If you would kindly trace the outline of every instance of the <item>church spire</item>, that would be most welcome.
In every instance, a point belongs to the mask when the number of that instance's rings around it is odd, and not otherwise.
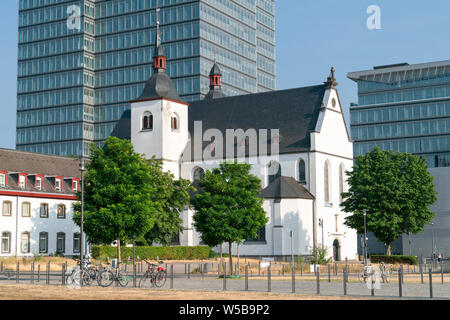
[[[336,82],[335,75],[335,70],[333,66],[330,71],[330,75],[328,77],[326,82],[323,83],[326,85],[326,89],[335,89],[335,87],[339,84]]]
[[[157,26],[156,39],[155,43],[156,43],[153,59],[154,64],[153,67],[155,73],[165,72],[166,68],[166,62],[167,58],[166,58],[164,50],[161,44],[161,34],[159,17],[159,13],[160,9],[156,7]]]
[[[214,51],[214,64],[212,68],[209,76],[210,78],[210,89],[209,93],[205,96],[205,99],[213,99],[225,97],[225,96],[222,91],[221,86],[221,80],[222,74],[220,69],[217,63],[216,57],[216,53]]]

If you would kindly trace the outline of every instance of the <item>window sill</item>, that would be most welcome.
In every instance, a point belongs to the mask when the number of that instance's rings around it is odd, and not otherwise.
[[[324,206],[327,207],[333,207],[333,204],[332,203],[328,203],[326,202]]]
[[[149,132],[153,131],[153,129],[142,129],[141,132]]]

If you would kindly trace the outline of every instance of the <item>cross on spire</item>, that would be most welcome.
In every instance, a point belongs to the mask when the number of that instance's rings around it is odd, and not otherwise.
[[[335,78],[335,71],[334,67],[331,67],[330,74],[328,77],[326,82],[323,83],[325,84],[327,89],[334,88],[338,85]]]

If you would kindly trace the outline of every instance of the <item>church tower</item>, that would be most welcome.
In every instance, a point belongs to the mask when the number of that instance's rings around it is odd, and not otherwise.
[[[156,46],[154,51],[153,60],[153,75],[146,83],[141,96],[135,100],[131,101],[131,141],[134,146],[136,152],[142,154],[147,158],[155,157],[157,159],[162,161],[164,171],[169,171],[174,174],[177,180],[179,177],[179,162],[183,151],[188,141],[188,105],[180,98],[172,81],[166,72],[166,58],[164,50],[161,44],[161,34],[158,18],[157,25]]]
[[[210,76],[210,90],[206,96],[205,95],[205,99],[215,99],[225,97],[225,95],[222,91],[221,84],[221,80],[222,74],[220,69],[216,61],[215,61],[210,73],[209,78]]]

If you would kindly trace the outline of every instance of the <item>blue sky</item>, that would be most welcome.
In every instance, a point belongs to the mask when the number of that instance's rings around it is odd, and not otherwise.
[[[341,101],[347,114],[350,102],[357,102],[356,84],[345,77],[348,72],[370,69],[374,66],[404,62],[412,64],[450,59],[449,22],[450,0],[340,0],[275,0],[276,4],[277,74],[277,90],[319,84],[326,80],[331,66],[335,67]],[[16,94],[17,60],[17,42],[18,0],[2,0],[0,4],[0,28],[1,32],[0,50],[1,54],[0,65],[0,148],[15,148]],[[370,5],[378,5],[381,9],[381,30],[369,30],[365,24],[370,15],[365,12]]]

